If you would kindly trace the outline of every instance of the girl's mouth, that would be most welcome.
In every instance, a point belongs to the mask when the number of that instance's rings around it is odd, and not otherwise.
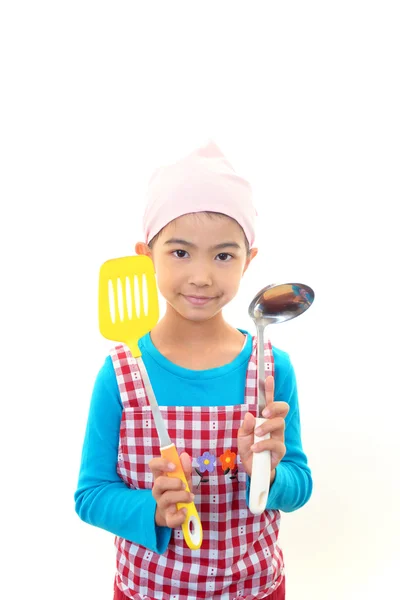
[[[184,297],[187,301],[193,305],[201,306],[206,304],[210,302],[210,301],[214,299],[213,297],[209,297],[191,296],[185,296],[184,294]]]

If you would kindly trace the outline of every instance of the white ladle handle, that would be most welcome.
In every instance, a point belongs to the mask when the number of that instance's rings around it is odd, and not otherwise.
[[[250,483],[249,506],[251,512],[256,515],[261,514],[266,508],[268,497],[270,484],[271,462],[270,450],[254,453],[253,454],[252,473]],[[269,433],[260,437],[254,434],[254,443],[271,438]],[[256,428],[265,423],[266,419],[257,417],[255,427]]]
[[[266,508],[268,497],[270,483],[271,459],[269,450],[264,452],[253,453],[253,459],[250,486],[249,507],[251,512],[256,515],[261,514]],[[265,391],[264,334],[265,323],[261,320],[256,322],[257,328],[257,388],[258,414],[260,415],[266,404]],[[254,443],[270,438],[270,434],[260,437],[254,434]],[[255,429],[264,423],[266,419],[259,416],[256,419]]]

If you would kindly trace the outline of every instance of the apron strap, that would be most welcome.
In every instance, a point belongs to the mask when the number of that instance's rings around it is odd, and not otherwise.
[[[137,362],[126,345],[119,345],[111,350],[110,354],[113,364],[121,397],[121,401],[124,409],[129,408],[134,408],[147,406],[145,388]]]
[[[257,406],[257,359],[258,361],[257,352],[257,336],[252,336],[252,351],[248,366],[245,387],[245,403],[250,406]],[[274,359],[272,349],[272,345],[269,339],[266,339],[264,345],[265,376],[274,375],[275,374],[274,363]]]

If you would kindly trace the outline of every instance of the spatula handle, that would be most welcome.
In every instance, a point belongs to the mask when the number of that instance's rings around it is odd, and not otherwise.
[[[202,531],[202,525],[194,502],[189,503],[177,503],[178,510],[183,507],[187,509],[187,513],[182,528],[185,540],[188,547],[193,550],[199,549],[202,543],[203,534]],[[176,469],[174,471],[166,473],[170,477],[177,477],[183,481],[186,487],[186,490],[190,492],[189,486],[182,467],[178,453],[174,444],[169,445],[171,446],[161,448],[161,456],[176,465]]]
[[[266,451],[253,453],[252,471],[250,483],[249,508],[252,513],[259,516],[266,508],[268,497],[270,484],[271,460],[270,451]],[[260,437],[254,434],[254,443],[271,438],[269,433]],[[255,428],[260,426],[267,420],[259,417],[256,419]]]

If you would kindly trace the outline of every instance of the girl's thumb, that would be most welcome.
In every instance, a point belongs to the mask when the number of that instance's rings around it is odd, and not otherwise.
[[[183,470],[185,474],[190,490],[192,490],[192,459],[190,455],[186,452],[183,452],[180,456],[180,458]]]

